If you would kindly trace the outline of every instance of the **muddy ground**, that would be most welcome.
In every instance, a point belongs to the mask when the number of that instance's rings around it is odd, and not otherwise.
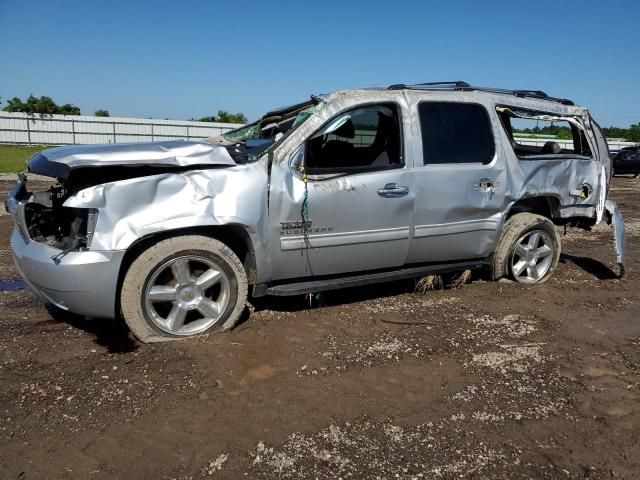
[[[620,203],[627,222],[629,259],[626,276],[618,280],[609,227],[563,237],[563,257],[555,276],[545,285],[530,287],[477,280],[459,289],[414,294],[414,283],[403,282],[325,294],[325,307],[309,309],[301,298],[260,301],[246,321],[230,333],[161,345],[139,345],[118,322],[70,317],[53,318],[31,294],[9,282],[0,296],[0,479],[75,478],[79,479],[318,478],[433,478],[502,479],[531,478],[592,479],[640,477],[640,208],[640,180],[615,178],[613,195]],[[10,218],[0,215],[0,280],[18,280],[8,247]],[[0,182],[0,195],[4,197],[9,184]]]

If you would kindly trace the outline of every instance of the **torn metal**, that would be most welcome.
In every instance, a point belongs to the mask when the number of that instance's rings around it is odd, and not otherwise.
[[[521,110],[514,108],[510,108],[502,106],[497,106],[496,111],[503,113],[507,113],[514,117],[525,119],[548,121],[551,122],[556,121],[566,121],[576,127],[584,130],[584,127],[582,123],[578,118],[567,115],[560,116],[534,112],[525,110]]]

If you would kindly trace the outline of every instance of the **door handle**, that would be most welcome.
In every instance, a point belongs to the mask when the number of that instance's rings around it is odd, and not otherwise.
[[[377,194],[385,198],[393,198],[402,197],[408,195],[409,191],[408,187],[404,186],[401,186],[396,183],[387,183],[384,187],[377,190]]]
[[[474,183],[474,188],[484,192],[492,192],[492,194],[495,190],[496,184],[492,179],[484,178],[480,180],[475,184]]]

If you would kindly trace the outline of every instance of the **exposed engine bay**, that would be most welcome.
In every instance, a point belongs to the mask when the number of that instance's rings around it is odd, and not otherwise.
[[[73,208],[62,205],[71,193],[65,182],[57,182],[52,180],[52,184],[47,191],[31,192],[27,191],[27,179],[25,175],[20,175],[20,180],[15,189],[15,198],[23,204],[22,212],[23,222],[21,230],[23,235],[30,240],[46,244],[64,252],[83,249],[88,245],[95,221],[96,211],[92,209]]]
[[[193,167],[178,167],[162,165],[156,166],[115,166],[108,165],[103,167],[85,167],[72,170],[67,177],[52,178],[48,190],[33,192],[28,190],[28,173],[19,175],[20,180],[15,189],[15,199],[23,204],[22,212],[23,220],[22,230],[30,240],[46,244],[62,251],[62,255],[71,251],[81,251],[89,246],[97,218],[98,211],[94,209],[69,207],[63,205],[69,197],[84,189],[98,185],[133,178],[139,178],[171,172],[175,173],[192,169]],[[221,168],[221,166],[212,165],[207,168]]]

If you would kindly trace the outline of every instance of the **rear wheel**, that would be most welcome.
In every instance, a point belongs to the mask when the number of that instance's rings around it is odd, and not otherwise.
[[[218,240],[202,236],[180,236],[161,241],[144,251],[131,265],[125,276],[121,292],[121,308],[124,319],[135,336],[143,342],[163,341],[190,337],[209,331],[230,329],[236,324],[246,304],[247,294],[247,277],[241,262],[232,250]]]
[[[504,228],[494,255],[492,268],[494,280],[507,276],[520,283],[543,283],[550,278],[558,263],[561,248],[560,239],[552,222],[548,219],[540,215],[529,213],[521,213],[513,216],[507,221]]]

